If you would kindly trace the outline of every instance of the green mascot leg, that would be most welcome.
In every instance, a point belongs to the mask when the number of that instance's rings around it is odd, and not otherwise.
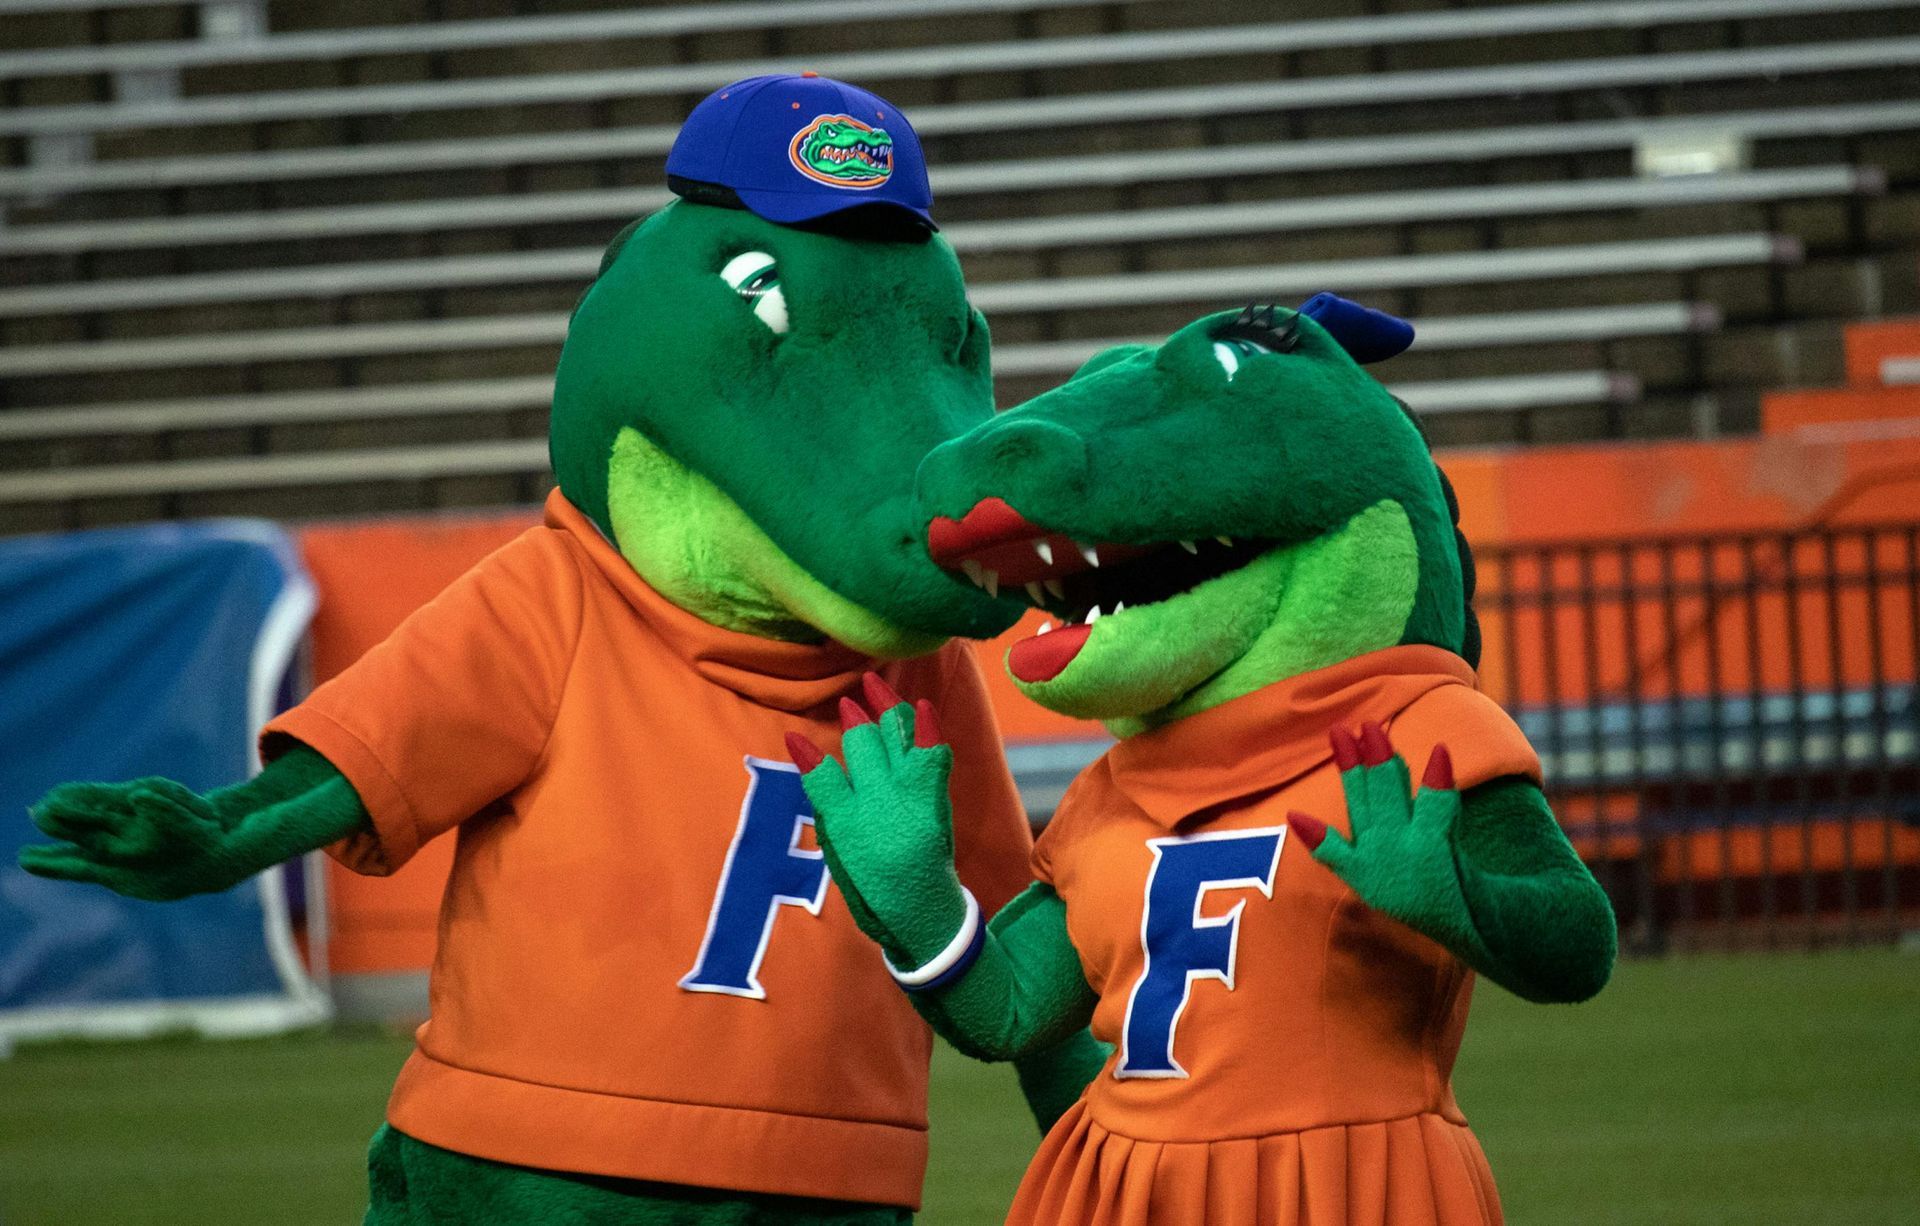
[[[384,1124],[372,1140],[369,1158],[370,1203],[363,1226],[641,1226],[897,1226],[913,1219],[905,1208],[750,1194],[616,1179],[545,1172],[463,1155],[427,1144]]]

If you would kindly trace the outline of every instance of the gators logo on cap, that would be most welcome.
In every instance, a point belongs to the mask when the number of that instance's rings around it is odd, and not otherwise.
[[[893,171],[892,137],[883,129],[875,128],[844,114],[818,115],[794,136],[789,147],[790,160],[795,169],[812,180],[837,188],[870,189],[886,184]]]

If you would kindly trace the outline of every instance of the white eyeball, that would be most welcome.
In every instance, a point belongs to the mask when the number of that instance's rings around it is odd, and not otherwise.
[[[789,318],[775,259],[766,252],[751,251],[737,255],[726,263],[719,275],[751,307],[758,318],[776,334],[784,334],[788,330]]]
[[[1228,381],[1232,380],[1240,365],[1239,353],[1234,345],[1227,342],[1215,342],[1212,347],[1213,354],[1227,376]]]

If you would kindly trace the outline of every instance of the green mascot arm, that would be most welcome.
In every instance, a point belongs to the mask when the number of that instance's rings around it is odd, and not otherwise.
[[[1044,1130],[1074,1101],[1109,1055],[1085,1030],[1096,1000],[1066,931],[1064,904],[1051,888],[1037,883],[1003,907],[982,930],[970,963],[933,983],[912,985],[913,973],[952,953],[965,931],[981,928],[977,912],[954,867],[952,823],[948,786],[953,749],[942,741],[931,704],[906,705],[876,676],[868,675],[866,694],[880,714],[876,722],[852,699],[842,700],[844,770],[801,736],[789,737],[789,747],[802,771],[827,866],[861,929],[881,946],[919,1013],[956,1048],[978,1059],[1017,1062],[1028,1104]]]
[[[53,788],[30,812],[36,827],[59,842],[27,846],[18,854],[21,868],[44,877],[99,884],[129,897],[159,902],[224,890],[272,866],[367,828],[370,820],[351,784],[319,752],[297,744],[249,781],[200,795],[173,781],[155,776],[118,784],[72,783]]]
[[[1049,886],[1037,882],[1002,908],[989,925],[980,953],[966,971],[943,988],[911,993],[909,998],[931,1025],[959,1050],[980,1060],[1020,1060],[1071,1045],[1074,1060],[1099,1056],[1073,1089],[1069,1104],[1108,1056],[1104,1046],[1089,1038],[1079,1045],[1097,999],[1088,985],[1066,929],[1064,903]]]
[[[1434,749],[1418,794],[1412,794],[1406,761],[1393,752],[1382,729],[1369,723],[1357,740],[1339,728],[1332,735],[1353,834],[1348,840],[1307,814],[1289,814],[1289,823],[1304,843],[1369,904],[1431,937],[1483,975],[1525,999],[1540,1002],[1575,1002],[1595,996],[1610,977],[1617,946],[1617,924],[1604,892],[1575,853],[1538,787],[1523,777],[1500,778],[1462,792],[1454,787],[1451,762],[1444,746]]]

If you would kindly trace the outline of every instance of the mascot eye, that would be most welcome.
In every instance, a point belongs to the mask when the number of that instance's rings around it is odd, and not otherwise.
[[[764,252],[752,251],[735,256],[719,271],[721,277],[775,334],[785,334],[788,330],[788,313],[774,257]]]
[[[1212,350],[1216,359],[1230,382],[1244,361],[1263,353],[1274,352],[1250,340],[1238,337],[1213,343]]]
[[[1283,322],[1277,320],[1274,306],[1258,307],[1250,305],[1236,318],[1213,332],[1213,355],[1230,382],[1244,362],[1263,354],[1284,354],[1292,352],[1298,345],[1297,316],[1290,316]]]

